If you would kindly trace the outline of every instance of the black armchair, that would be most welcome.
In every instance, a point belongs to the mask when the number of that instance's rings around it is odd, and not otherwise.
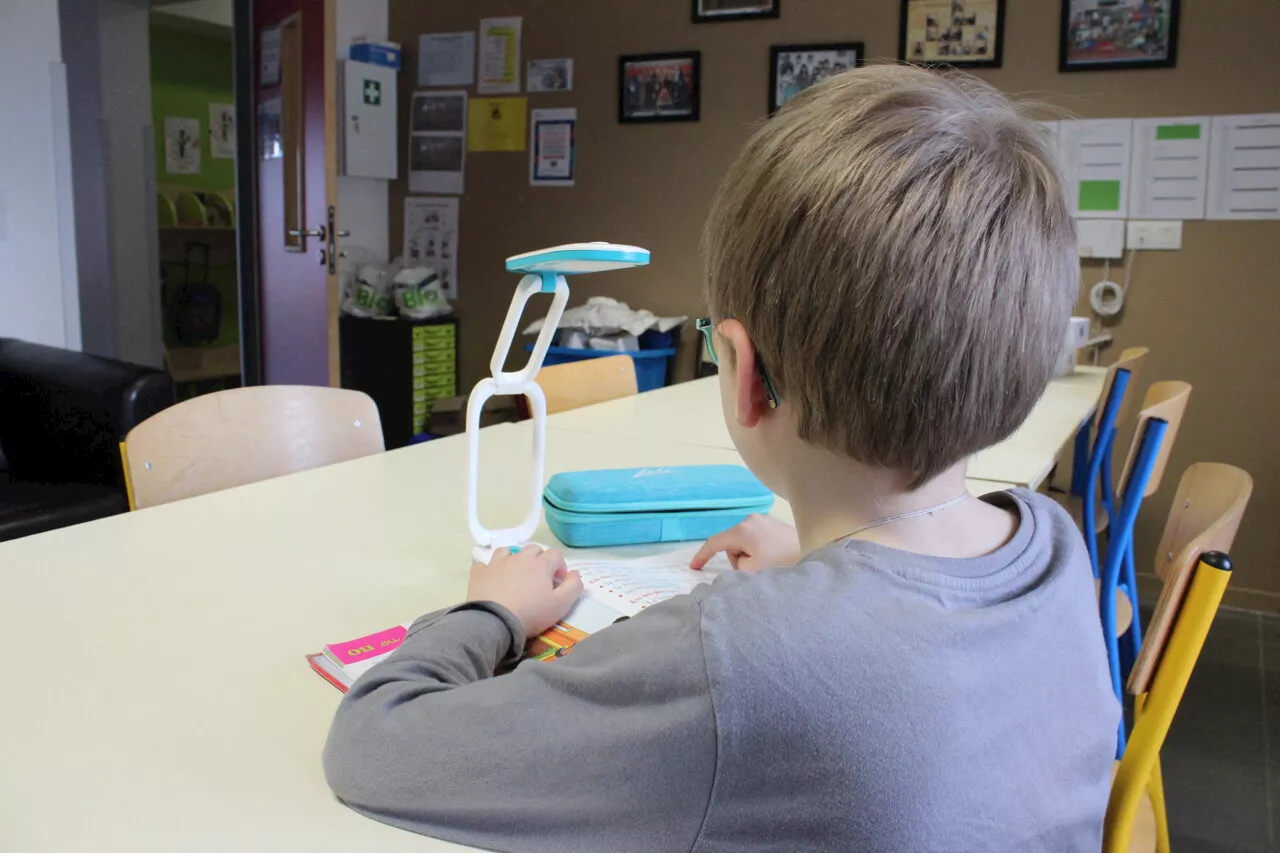
[[[0,337],[0,542],[128,511],[118,445],[130,428],[173,403],[173,380],[163,371],[90,355]]]

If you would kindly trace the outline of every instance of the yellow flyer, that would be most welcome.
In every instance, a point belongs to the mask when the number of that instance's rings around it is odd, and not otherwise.
[[[468,107],[468,150],[473,152],[500,151],[521,152],[526,150],[527,124],[527,97],[512,98],[475,98],[470,100]]]
[[[522,17],[483,18],[480,23],[479,44],[479,71],[477,79],[477,94],[483,95],[520,93],[521,43]]]

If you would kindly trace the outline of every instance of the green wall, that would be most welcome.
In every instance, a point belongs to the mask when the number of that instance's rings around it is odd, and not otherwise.
[[[232,190],[235,185],[234,159],[215,159],[211,156],[208,124],[210,103],[233,104],[232,41],[154,26],[150,30],[151,96],[155,142],[157,183],[177,185],[201,190],[222,191]],[[169,174],[165,170],[164,121],[166,116],[193,118],[199,121],[202,143],[200,173],[192,175]]]

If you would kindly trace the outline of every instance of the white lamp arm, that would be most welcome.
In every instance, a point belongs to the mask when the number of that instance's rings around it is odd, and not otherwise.
[[[542,390],[535,380],[569,297],[567,281],[563,275],[544,272],[524,276],[515,291],[490,362],[492,376],[477,383],[468,399],[466,428],[469,444],[468,524],[473,537],[479,548],[488,550],[522,544],[530,540],[541,518],[541,497],[545,464],[546,402]],[[485,404],[492,396],[523,395],[529,400],[533,430],[533,465],[530,507],[523,521],[518,526],[491,531],[481,523],[478,513],[480,418]],[[526,302],[538,292],[554,292],[553,301],[533,350],[525,366],[517,372],[503,372]]]

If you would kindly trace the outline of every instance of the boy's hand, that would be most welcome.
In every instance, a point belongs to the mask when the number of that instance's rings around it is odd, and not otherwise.
[[[792,526],[768,516],[752,515],[738,525],[707,540],[691,561],[690,568],[701,569],[716,553],[725,552],[734,569],[754,573],[762,569],[793,566],[798,562],[802,555],[796,530]]]
[[[513,555],[507,548],[495,551],[489,564],[472,563],[467,596],[467,601],[491,601],[508,609],[521,622],[527,639],[536,636],[557,622],[567,613],[584,590],[579,572],[567,570],[562,552],[555,550],[543,551],[539,546],[529,545]]]

